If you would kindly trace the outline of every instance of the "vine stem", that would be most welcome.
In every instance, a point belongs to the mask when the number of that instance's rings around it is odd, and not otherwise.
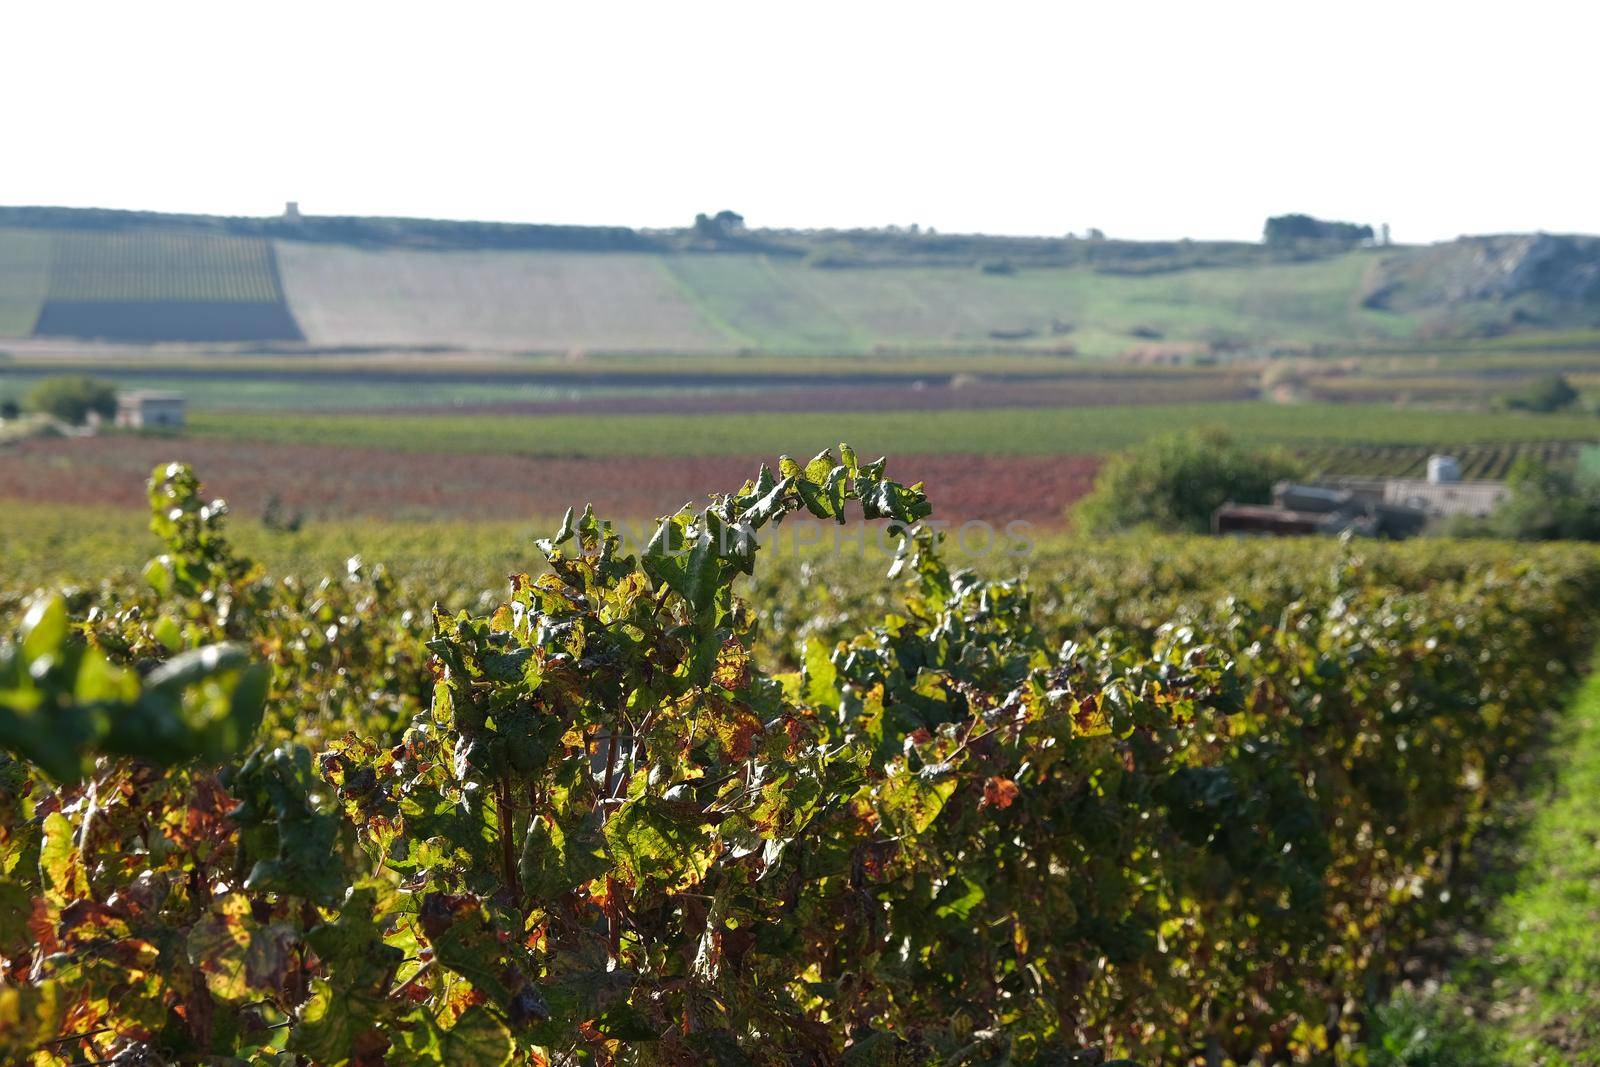
[[[496,810],[505,882],[520,913],[524,905],[517,868],[517,861],[512,820],[513,816],[509,780],[505,776],[496,782]]]
[[[661,706],[659,705],[650,711],[634,731],[627,762],[627,770],[613,786],[608,772],[607,787],[604,795],[607,800],[615,800],[623,793],[637,771],[640,759],[643,754],[644,736],[660,714]]]
[[[619,748],[615,721],[608,728],[608,737],[605,780],[602,791],[602,797],[611,798]]]
[[[87,1039],[114,1030],[112,1026],[106,1026],[95,1029],[67,1035],[42,1042],[36,1047],[35,1052],[57,1045],[66,1044],[74,1041]]]
[[[386,995],[391,998],[398,995],[411,986],[420,978],[429,971],[434,961],[432,958],[423,962],[419,968],[401,984]]]
[[[83,818],[79,828],[77,844],[78,860],[86,883],[90,884],[92,891],[91,874],[93,867],[89,857],[90,837],[94,820],[99,811],[99,795],[103,781],[109,779],[113,769],[108,767],[102,775],[90,777],[85,796],[85,804]]]

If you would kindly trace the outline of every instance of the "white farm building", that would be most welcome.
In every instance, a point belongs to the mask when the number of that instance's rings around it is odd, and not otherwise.
[[[140,390],[118,393],[115,426],[136,429],[159,428],[181,428],[185,422],[185,403],[183,395],[178,393]]]

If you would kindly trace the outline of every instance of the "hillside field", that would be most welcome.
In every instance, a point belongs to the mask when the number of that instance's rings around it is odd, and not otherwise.
[[[283,300],[273,244],[263,238],[170,230],[100,231],[0,230],[0,336],[34,336],[137,341],[302,340],[302,336]]]
[[[22,337],[32,332],[50,283],[52,237],[49,233],[35,230],[0,229],[0,337]]]
[[[1138,275],[1103,273],[1083,268],[1031,268],[1000,276],[962,268],[896,267],[821,270],[796,261],[764,257],[678,255],[663,260],[687,296],[704,314],[753,348],[802,351],[867,349],[877,345],[912,347],[921,344],[982,345],[1013,337],[1025,344],[1069,344],[1085,355],[1108,356],[1169,343],[1299,344],[1404,337],[1414,331],[1416,321],[1406,316],[1365,311],[1357,306],[1356,293],[1372,254],[1355,252],[1306,263],[1207,268]],[[1135,329],[1160,335],[1154,339],[1134,336]]]
[[[711,350],[731,346],[730,336],[701,317],[656,256],[635,253],[375,250],[284,241],[277,244],[288,302],[311,343],[378,345],[447,344],[469,347],[562,350],[570,348]]]
[[[1153,351],[1194,352],[1241,346],[1296,349],[1337,342],[1373,343],[1411,337],[1418,321],[1407,313],[1362,309],[1358,293],[1376,251],[1333,252],[1302,262],[1257,261],[1118,274],[1087,265],[1024,266],[992,274],[969,264],[820,267],[794,255],[735,252],[416,248],[244,236],[168,227],[134,230],[0,229],[0,338],[34,333],[134,340],[227,340],[226,323],[179,321],[215,313],[214,300],[238,302],[238,339],[303,337],[310,346],[444,346],[519,351],[763,352],[784,354],[1041,348],[1098,357]],[[168,316],[155,324],[116,318],[119,307],[84,310],[84,302],[140,301]],[[256,304],[282,307],[282,322],[248,321]]]

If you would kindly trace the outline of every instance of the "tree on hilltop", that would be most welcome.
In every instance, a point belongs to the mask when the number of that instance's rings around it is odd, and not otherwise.
[[[1375,230],[1369,225],[1338,221],[1321,220],[1305,214],[1286,214],[1267,218],[1264,230],[1264,242],[1269,245],[1292,244],[1301,241],[1314,241],[1349,244],[1373,240]]]
[[[711,217],[702,212],[696,215],[693,227],[697,234],[712,239],[723,238],[745,228],[745,220],[739,213],[729,210],[721,210]]]

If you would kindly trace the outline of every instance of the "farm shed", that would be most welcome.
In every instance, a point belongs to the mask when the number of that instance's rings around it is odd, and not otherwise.
[[[1273,504],[1280,509],[1329,515],[1322,532],[1340,532],[1345,528],[1380,537],[1401,538],[1414,535],[1422,530],[1428,518],[1426,511],[1402,501],[1388,500],[1381,495],[1363,496],[1346,487],[1281,482],[1274,486]]]
[[[135,429],[154,428],[181,428],[185,422],[185,399],[180,393],[141,390],[118,393],[115,426]]]
[[[1424,512],[1405,504],[1366,499],[1346,488],[1334,486],[1301,484],[1285,481],[1274,485],[1272,505],[1242,505],[1231,503],[1222,506],[1213,514],[1212,529],[1214,534],[1253,534],[1283,536],[1308,534],[1339,535],[1347,532],[1355,535],[1398,539],[1414,535],[1424,527],[1427,517]]]
[[[1225,504],[1214,513],[1212,523],[1213,533],[1218,535],[1249,534],[1280,536],[1314,534],[1323,531],[1328,516],[1320,513],[1292,511],[1273,506]]]
[[[1475,518],[1487,517],[1509,494],[1509,487],[1503,481],[1478,481],[1436,482],[1420,479],[1366,479],[1342,478],[1336,480],[1337,487],[1351,491],[1358,498],[1374,503],[1412,508],[1432,517],[1465,516]]]
[[[1405,479],[1392,479],[1385,488],[1385,501],[1422,510],[1431,516],[1465,516],[1480,518],[1488,516],[1509,494],[1509,487],[1503,482],[1472,482],[1438,483]]]

